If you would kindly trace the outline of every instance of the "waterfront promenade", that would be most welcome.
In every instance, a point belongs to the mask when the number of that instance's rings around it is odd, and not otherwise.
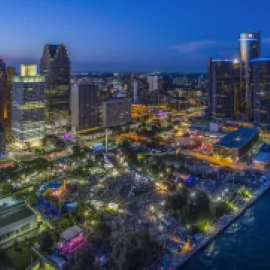
[[[184,255],[180,253],[175,253],[172,257],[170,266],[164,266],[160,269],[168,270],[175,269],[179,270],[197,253],[208,245],[225,230],[250,207],[270,188],[270,180],[268,176],[268,180],[257,189],[255,191],[252,198],[245,204],[240,208],[238,205],[238,210],[233,212],[232,214],[221,217],[215,224],[215,229],[205,234],[203,240],[195,246],[192,252],[188,254]]]

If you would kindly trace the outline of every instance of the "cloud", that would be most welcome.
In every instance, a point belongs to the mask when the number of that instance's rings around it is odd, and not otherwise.
[[[170,48],[174,49],[183,54],[186,53],[192,53],[200,51],[208,48],[212,46],[216,42],[212,40],[202,40],[200,41],[188,42],[173,46]]]
[[[265,37],[267,38],[263,38],[262,41],[263,44],[270,45],[270,37]]]

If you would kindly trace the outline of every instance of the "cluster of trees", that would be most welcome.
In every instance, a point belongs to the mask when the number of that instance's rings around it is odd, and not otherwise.
[[[126,140],[124,140],[121,145],[121,149],[127,160],[127,163],[130,164],[134,165],[138,165],[139,163],[137,159],[137,152],[135,151],[134,150],[131,146],[130,142]]]
[[[212,204],[209,198],[206,193],[200,190],[190,190],[182,184],[182,187],[177,189],[174,193],[168,196],[166,200],[166,206],[169,211],[184,225],[190,224],[195,225],[199,223],[203,220],[211,220],[216,219],[228,213],[230,210],[225,202],[221,202],[214,204]]]
[[[40,248],[44,253],[48,253],[53,250],[58,239],[58,235],[53,231],[46,230],[40,235],[39,240]]]
[[[151,238],[148,230],[144,229],[139,232],[140,233],[126,235],[124,238],[120,239],[118,243],[113,247],[112,257],[112,261],[113,269],[126,270],[126,269],[133,270],[137,270],[144,269],[144,267],[148,267],[152,265],[159,256],[160,247]]]
[[[2,181],[6,181],[8,179],[14,180],[18,180],[22,175],[26,175],[34,173],[36,171],[40,172],[42,171],[46,171],[48,168],[53,166],[53,162],[46,160],[48,159],[42,158],[36,158],[36,159],[29,161],[24,161],[17,163],[16,163],[14,167],[8,167],[10,168],[0,170],[0,178]]]
[[[63,269],[64,270],[92,270],[96,269],[95,264],[95,259],[93,255],[87,250],[82,250],[76,253],[68,260]]]

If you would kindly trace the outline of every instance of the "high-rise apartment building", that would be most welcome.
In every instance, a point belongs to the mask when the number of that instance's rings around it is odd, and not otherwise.
[[[138,97],[139,87],[140,84],[138,80],[134,80],[133,83],[133,102],[137,102],[138,101]]]
[[[71,113],[71,123],[72,129],[75,129],[76,131],[80,131],[100,126],[100,120],[101,122],[100,115],[99,104],[100,104],[99,100],[99,96],[98,85],[94,83],[87,79],[81,79],[71,87],[71,101],[70,105]]]
[[[152,74],[148,74],[147,78],[147,82],[149,87],[149,92],[157,90],[161,89],[160,88],[160,78],[159,74],[155,74],[156,73]]]
[[[243,93],[243,87],[244,81],[241,72],[242,72],[243,62],[236,60],[219,60],[210,58],[208,64],[209,93],[209,104],[210,116],[214,118],[230,119],[239,118],[242,109],[245,105],[242,99]]]
[[[257,58],[259,59],[254,59],[250,61],[250,81],[251,97],[252,103],[251,110],[252,120],[259,123],[264,124],[270,124],[270,58]]]
[[[6,116],[5,123],[6,137],[9,142],[11,141],[12,137],[11,131],[12,113],[12,81],[14,76],[16,76],[16,68],[14,67],[7,67],[7,76],[6,101]]]
[[[70,58],[66,46],[62,44],[57,45],[45,44],[40,64],[40,73],[45,76],[46,80],[46,125],[49,132],[64,132],[70,128]]]
[[[45,132],[45,77],[37,75],[37,65],[21,65],[21,72],[20,76],[16,76],[13,78],[12,99],[12,131],[13,145],[18,148],[25,148],[31,146],[33,146],[44,138]]]

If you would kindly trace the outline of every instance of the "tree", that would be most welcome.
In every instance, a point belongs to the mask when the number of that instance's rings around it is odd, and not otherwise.
[[[43,252],[48,253],[53,247],[56,240],[56,235],[51,231],[45,231],[41,234],[40,239],[40,248]]]
[[[37,199],[37,195],[34,193],[30,193],[32,194],[28,197],[27,201],[30,206],[32,206],[36,203]]]
[[[224,215],[228,214],[230,211],[230,209],[227,203],[225,202],[219,202],[219,203],[215,205],[214,210],[214,215],[216,219],[217,217],[217,219],[223,216]]]
[[[151,265],[153,261],[153,247],[152,243],[150,239],[149,233],[145,232],[140,232],[140,233],[128,235],[121,239],[113,248],[112,256],[112,260],[117,269],[122,270],[127,270],[125,269],[133,270],[137,270],[142,269],[147,266]]]
[[[72,224],[71,220],[67,217],[62,217],[58,222],[58,229],[59,231],[63,231],[65,230],[72,225]]]
[[[98,238],[105,239],[109,237],[111,233],[111,227],[105,223],[104,222],[100,222],[102,223],[97,224],[95,230],[94,229],[95,233],[95,234]]]
[[[12,185],[8,184],[3,184],[2,187],[2,193],[5,195],[7,195],[13,192],[13,188]]]
[[[76,253],[69,259],[64,267],[64,270],[94,270],[95,268],[95,259],[94,257],[89,251],[85,250],[81,250]]]

